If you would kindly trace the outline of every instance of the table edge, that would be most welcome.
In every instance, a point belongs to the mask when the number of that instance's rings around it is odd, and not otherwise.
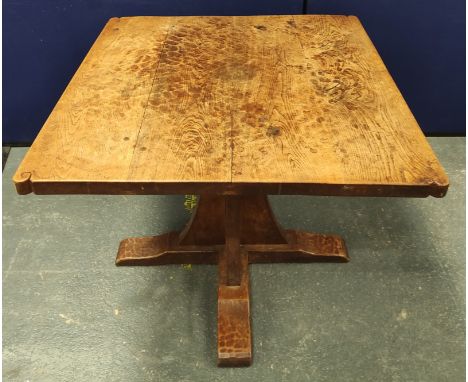
[[[290,195],[345,196],[422,197],[433,196],[439,198],[444,197],[449,187],[449,182],[439,183],[434,182],[425,184],[354,184],[296,183],[272,183],[222,182],[194,182],[174,181],[170,182],[120,181],[33,181],[29,173],[22,173],[20,177],[14,176],[13,180],[18,194],[22,195],[33,193],[38,195],[69,194],[114,195],[147,195],[170,194],[209,194],[230,195],[253,194]]]

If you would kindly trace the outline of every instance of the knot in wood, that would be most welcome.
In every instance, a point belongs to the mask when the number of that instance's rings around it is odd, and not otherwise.
[[[275,126],[269,126],[267,130],[267,136],[271,137],[272,136],[279,136],[281,132],[279,128]]]

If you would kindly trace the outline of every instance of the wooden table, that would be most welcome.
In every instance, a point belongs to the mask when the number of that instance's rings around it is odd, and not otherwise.
[[[448,179],[378,54],[356,16],[300,16],[206,17],[142,17],[114,18],[109,21],[79,68],[14,176],[18,194],[199,194],[197,210],[184,230],[151,237],[125,239],[120,243],[116,265],[219,264],[218,309],[218,365],[223,366],[251,364],[252,350],[249,312],[249,263],[285,262],[348,261],[345,245],[341,237],[282,229],[277,224],[268,203],[266,194],[288,194],[360,196],[443,197],[448,189]]]

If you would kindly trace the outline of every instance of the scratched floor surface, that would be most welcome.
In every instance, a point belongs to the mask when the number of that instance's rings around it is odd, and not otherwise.
[[[183,196],[17,196],[10,180],[26,150],[21,148],[12,148],[3,176],[3,377],[5,381],[374,381],[464,381],[465,306],[465,138],[432,138],[431,142],[451,180],[451,187],[445,199],[338,198],[283,196],[270,198],[281,223],[286,227],[341,234],[346,239],[352,261],[347,264],[295,264],[251,266],[251,279],[254,364],[250,368],[220,369],[216,368],[216,288],[217,272],[215,266],[174,266],[143,268],[115,268],[114,260],[119,241],[125,237],[156,234],[181,227],[188,217]]]

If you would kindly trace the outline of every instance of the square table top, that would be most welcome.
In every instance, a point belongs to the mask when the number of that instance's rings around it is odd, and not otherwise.
[[[389,73],[358,19],[353,16],[297,15],[293,16],[201,17],[123,17],[109,20],[58,102],[14,176],[18,194],[33,192],[39,194],[72,193],[128,194],[201,193],[233,194],[255,192],[282,194],[401,196],[444,196],[448,187],[448,179]]]

